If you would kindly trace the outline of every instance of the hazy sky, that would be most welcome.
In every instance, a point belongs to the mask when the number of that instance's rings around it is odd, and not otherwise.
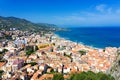
[[[120,26],[120,0],[0,0],[0,16],[13,16],[21,18],[24,18],[29,20],[33,22],[54,23],[52,24],[63,25],[71,25],[88,26]]]

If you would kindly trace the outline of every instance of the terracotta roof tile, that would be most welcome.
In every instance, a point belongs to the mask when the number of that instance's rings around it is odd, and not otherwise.
[[[5,62],[0,62],[0,66],[1,68],[4,64],[5,66]]]

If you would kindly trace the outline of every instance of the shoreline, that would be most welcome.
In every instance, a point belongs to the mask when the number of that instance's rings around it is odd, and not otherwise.
[[[107,47],[114,47],[118,48],[120,47],[119,40],[120,38],[118,32],[119,34],[119,29],[107,28],[100,28],[102,27],[98,28],[95,28],[91,29],[91,27],[87,28],[83,28],[79,27],[81,28],[76,29],[78,28],[70,28],[68,29],[72,31],[65,31],[67,32],[62,31],[58,31],[54,32],[56,34],[60,36],[58,37],[66,38],[64,39],[70,40],[74,42],[75,42],[88,46],[100,49],[105,49]],[[114,30],[112,34],[111,30]]]
[[[88,48],[97,49],[97,50],[101,49],[105,49],[107,47],[103,48],[99,48],[88,45],[86,45],[82,42],[77,42],[73,41],[68,38],[61,37],[61,36],[55,33],[51,33],[55,35],[53,36],[55,36],[60,39],[63,39],[70,42],[75,43],[79,45],[82,45]]]

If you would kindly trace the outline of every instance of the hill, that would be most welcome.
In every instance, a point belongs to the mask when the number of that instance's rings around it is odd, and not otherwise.
[[[0,31],[1,29],[8,30],[15,28],[14,29],[22,30],[35,31],[51,31],[60,30],[60,28],[57,28],[57,26],[53,24],[39,23],[34,23],[29,21],[25,19],[18,18],[14,17],[4,17],[0,16]]]

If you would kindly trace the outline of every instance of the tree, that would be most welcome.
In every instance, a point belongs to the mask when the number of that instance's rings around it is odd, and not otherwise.
[[[86,53],[86,51],[84,50],[79,50],[81,51],[78,51],[81,55],[85,55]]]
[[[54,75],[52,80],[64,80],[64,78],[62,74],[56,74]]]
[[[82,72],[82,75],[81,73],[73,74],[71,75],[70,80],[84,80],[87,76],[86,72]]]
[[[3,49],[2,52],[3,53],[7,52],[8,50],[7,49]]]
[[[75,74],[73,74],[69,77],[71,78],[67,80],[116,80],[110,75],[108,75],[102,72],[97,73],[91,72],[93,71],[89,71],[87,72],[83,72]]]
[[[1,70],[0,70],[0,79],[2,75],[2,73],[5,71]]]
[[[31,64],[31,66],[33,66],[37,64],[36,62],[31,62],[27,64]]]
[[[30,55],[34,52],[33,49],[30,49],[26,51],[26,55]]]
[[[115,80],[112,76],[108,74],[108,75],[101,72],[100,72],[98,73],[97,74],[97,78],[100,80]]]

